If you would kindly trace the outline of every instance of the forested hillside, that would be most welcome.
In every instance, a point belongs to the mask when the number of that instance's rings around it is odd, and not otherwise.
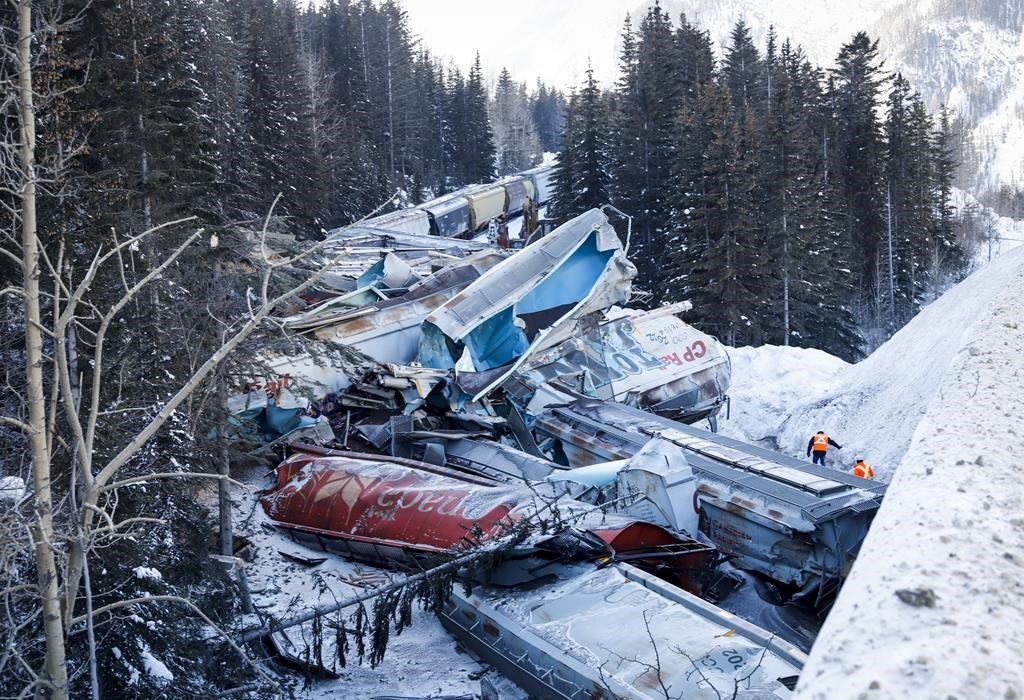
[[[444,64],[419,45],[398,2],[327,2],[308,6],[286,0],[34,0],[0,5],[0,76],[5,94],[0,164],[0,369],[6,389],[0,396],[0,521],[4,651],[0,653],[0,695],[44,693],[66,659],[70,695],[104,697],[208,696],[220,688],[242,685],[255,673],[210,625],[233,626],[242,611],[237,588],[210,552],[233,553],[231,534],[207,509],[219,490],[199,488],[242,458],[224,409],[225,398],[259,370],[247,338],[277,306],[273,295],[296,289],[297,281],[278,274],[264,282],[260,274],[271,264],[259,239],[265,222],[275,250],[302,251],[330,229],[382,210],[539,162],[542,148],[558,148],[562,99],[559,91],[540,84],[527,88],[506,75],[494,101],[478,61],[469,67]],[[92,629],[91,610],[120,611]],[[122,600],[166,595],[125,611]],[[259,341],[260,350],[273,346],[274,334]],[[207,481],[175,478],[204,472]],[[154,657],[168,665],[152,674]]]
[[[965,271],[966,257],[954,230],[951,190],[955,167],[948,114],[930,115],[911,84],[882,70],[876,42],[862,31],[845,43],[831,68],[815,67],[798,47],[770,32],[765,47],[756,47],[746,24],[737,22],[721,62],[715,60],[708,32],[684,17],[677,24],[656,4],[635,29],[628,18],[623,31],[619,81],[603,93],[591,76],[570,100],[564,150],[560,162],[557,216],[563,219],[607,199],[634,218],[631,256],[640,269],[640,285],[654,294],[654,302],[693,301],[692,322],[731,345],[779,344],[815,347],[852,360],[879,344]]]

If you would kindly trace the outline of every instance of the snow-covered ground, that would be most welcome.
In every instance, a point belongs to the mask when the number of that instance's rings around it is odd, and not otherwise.
[[[888,493],[849,577],[813,648],[796,696],[801,700],[907,698],[1024,698],[1024,467],[1024,303],[1024,249],[1017,249],[993,261],[935,303],[865,362],[850,369],[846,396],[803,411],[795,420],[825,415],[856,440],[890,438],[892,445],[879,445],[879,453],[892,456],[886,472],[892,476]]]
[[[733,349],[732,416],[722,423],[722,432],[743,439],[775,443],[783,452],[803,456],[809,434],[822,428],[844,446],[833,466],[848,468],[854,456],[864,456],[891,486],[850,576],[811,653],[797,697],[803,700],[874,700],[882,698],[1024,698],[1024,476],[1024,314],[1024,246],[995,258],[931,305],[865,361],[852,366],[817,351],[774,347]]]
[[[333,662],[333,633],[328,631],[322,648],[325,666],[339,673],[340,679],[319,681],[304,690],[300,672],[285,678],[295,696],[311,700],[331,698],[366,700],[379,696],[423,697],[477,695],[480,691],[480,678],[486,670],[448,635],[433,614],[416,609],[412,626],[397,636],[392,635],[383,663],[372,669],[367,661],[361,665],[353,659],[354,651],[348,652],[349,664],[343,669]],[[293,543],[283,534],[266,529],[270,522],[252,494],[236,490],[235,495],[236,534],[249,538],[255,559],[246,568],[255,607],[279,619],[356,595],[388,583],[389,571],[347,561],[339,556],[317,552]],[[281,551],[316,557],[326,557],[326,561],[312,568],[284,558]],[[304,646],[303,640],[311,640],[311,625],[307,624],[286,631],[300,649]],[[255,473],[237,475],[246,483],[260,485],[261,475]]]
[[[799,456],[801,444],[781,445],[777,442],[783,420],[795,407],[814,402],[831,395],[840,387],[843,372],[852,366],[838,358],[820,350],[777,346],[727,348],[731,360],[733,381],[729,392],[730,404],[727,418],[720,418],[720,432],[727,436],[779,450],[787,454]]]
[[[741,439],[764,442],[789,455],[804,457],[809,436],[822,429],[844,448],[829,451],[829,466],[848,470],[856,457],[863,457],[875,470],[878,478],[888,481],[908,450],[914,432],[932,401],[942,393],[950,368],[981,310],[987,308],[1020,271],[1024,249],[1017,249],[997,258],[924,309],[917,317],[865,360],[852,366],[817,350],[772,347],[732,349],[733,369],[730,418],[721,422],[723,434]]]

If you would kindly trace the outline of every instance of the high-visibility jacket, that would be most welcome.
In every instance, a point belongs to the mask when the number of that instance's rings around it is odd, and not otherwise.
[[[866,479],[874,479],[874,472],[873,468],[862,461],[855,463],[853,470],[854,476]]]
[[[815,452],[826,452],[829,445],[829,437],[823,433],[821,434],[815,434],[812,438],[812,450]]]

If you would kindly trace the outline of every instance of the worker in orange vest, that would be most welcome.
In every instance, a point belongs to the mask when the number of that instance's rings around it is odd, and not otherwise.
[[[809,439],[807,450],[807,455],[810,457],[813,451],[813,463],[818,464],[825,465],[825,458],[829,445],[833,446],[838,449],[842,449],[840,445],[834,441],[822,431],[819,431]]]
[[[857,457],[853,470],[854,476],[861,478],[872,480],[874,479],[874,472],[873,468],[865,463],[863,459]]]

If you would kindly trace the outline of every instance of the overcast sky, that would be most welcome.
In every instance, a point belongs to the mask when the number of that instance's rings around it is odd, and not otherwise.
[[[453,59],[463,70],[469,67],[475,54],[479,50],[487,79],[493,82],[503,67],[507,67],[517,81],[533,84],[538,76],[547,83],[566,88],[578,84],[584,76],[589,56],[598,79],[605,85],[615,79],[619,37],[625,14],[642,3],[636,0],[404,0],[411,28],[434,54]]]

